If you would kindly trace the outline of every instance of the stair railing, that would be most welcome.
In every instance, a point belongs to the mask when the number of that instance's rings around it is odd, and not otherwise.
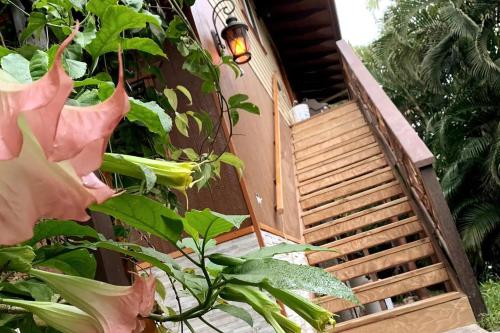
[[[370,126],[378,136],[391,163],[399,173],[412,198],[422,211],[423,222],[429,227],[439,241],[439,245],[446,254],[454,270],[461,288],[468,296],[472,308],[477,318],[487,311],[483,300],[473,271],[464,250],[454,221],[433,168],[435,157],[367,69],[346,41],[342,40],[337,43],[341,58],[345,78],[351,98],[357,100],[359,106]]]

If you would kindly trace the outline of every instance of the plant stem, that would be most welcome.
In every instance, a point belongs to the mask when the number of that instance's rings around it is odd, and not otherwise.
[[[204,323],[215,331],[219,333],[224,333],[224,332],[220,330],[211,324],[202,317],[200,315],[199,319]]]

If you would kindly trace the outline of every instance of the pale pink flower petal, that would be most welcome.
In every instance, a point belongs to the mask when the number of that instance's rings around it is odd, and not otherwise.
[[[49,159],[53,161],[70,160],[77,173],[82,176],[87,174],[99,168],[102,163],[103,155],[110,137],[115,128],[129,109],[129,104],[128,97],[124,88],[122,64],[121,55],[119,55],[119,65],[120,71],[118,84],[112,96],[102,103],[92,106],[85,107],[69,106],[65,106],[61,114],[54,145],[49,154]]]
[[[114,192],[92,175],[84,177],[84,181],[88,185],[82,184],[82,179],[78,176],[69,162],[65,161],[57,163],[49,162],[33,134],[29,129],[23,115],[19,122],[23,136],[23,145],[19,157],[8,161],[0,161],[0,228],[4,231],[0,233],[0,245],[13,245],[31,238],[33,234],[33,227],[37,220],[41,218],[72,219],[80,221],[88,220],[86,209],[91,203],[100,202],[112,196]]]
[[[20,114],[25,114],[28,122],[45,152],[51,149],[55,136],[60,114],[63,106],[72,89],[72,80],[65,72],[62,66],[61,57],[63,51],[72,40],[77,31],[76,29],[61,45],[56,54],[52,68],[39,80],[30,84],[0,82],[0,160],[8,160],[18,156],[22,146],[22,135],[17,123]]]
[[[36,270],[32,270],[30,274],[42,280],[51,286],[66,300],[71,304],[79,308],[94,317],[101,324],[104,333],[124,333],[141,332],[144,328],[144,323],[140,316],[146,317],[151,313],[154,304],[155,282],[154,276],[144,277],[137,277],[133,285],[127,287],[117,286],[80,277],[59,274]]]

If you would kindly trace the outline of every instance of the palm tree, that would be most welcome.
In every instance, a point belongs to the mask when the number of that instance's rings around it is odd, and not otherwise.
[[[489,263],[500,272],[500,1],[448,0],[398,0],[385,14],[382,33],[379,39],[368,47],[358,50],[367,65],[403,113],[437,156],[436,168],[447,199],[453,213],[465,247],[478,275],[482,274]]]

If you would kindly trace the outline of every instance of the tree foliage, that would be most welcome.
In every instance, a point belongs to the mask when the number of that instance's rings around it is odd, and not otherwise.
[[[479,276],[483,274],[488,262],[498,269],[500,249],[500,213],[498,204],[500,200],[500,35],[500,1],[454,1],[402,0],[395,2],[384,15],[382,34],[372,45],[358,50],[368,67],[412,125],[436,155],[436,169],[463,240],[463,244]]]

